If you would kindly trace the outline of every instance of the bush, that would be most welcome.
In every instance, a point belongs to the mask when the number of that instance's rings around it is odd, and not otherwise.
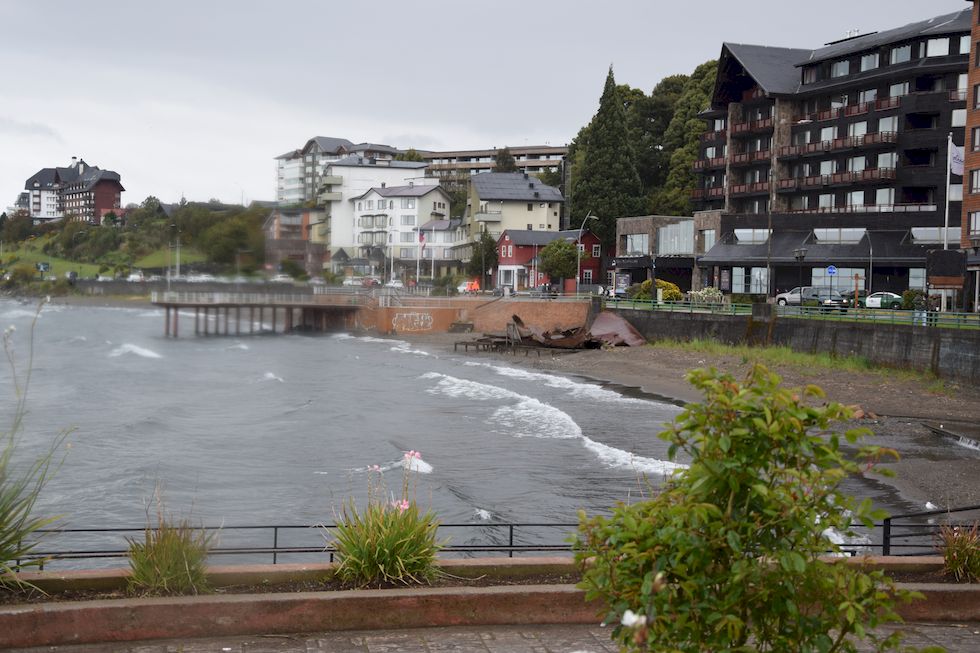
[[[628,296],[633,299],[650,301],[656,299],[656,295],[653,291],[653,280],[648,279],[638,284],[633,284],[627,291]],[[656,279],[656,288],[663,291],[662,298],[665,301],[679,301],[683,299],[683,295],[676,284],[660,279]]]
[[[882,574],[819,559],[824,553],[841,551],[827,533],[849,534],[852,519],[870,526],[881,515],[871,510],[870,499],[857,504],[839,491],[839,483],[850,474],[869,469],[887,450],[867,446],[858,452],[865,465],[843,458],[838,434],[823,435],[834,421],[847,419],[852,411],[838,404],[814,405],[824,394],[813,385],[795,393],[779,387],[779,377],[756,365],[743,385],[714,370],[692,370],[687,378],[706,395],[703,404],[690,405],[660,436],[669,442],[671,458],[680,449],[691,457],[690,467],[674,476],[657,498],[632,505],[619,505],[610,517],[581,518],[577,561],[584,566],[582,586],[590,599],[601,599],[608,608],[605,622],[618,624],[612,634],[626,650],[647,650],[647,644],[666,651],[855,651],[853,639],[869,639],[882,650],[897,645],[897,635],[882,639],[872,630],[882,622],[899,620],[894,608],[894,584]],[[847,431],[844,437],[853,444],[863,432]]]
[[[377,586],[394,583],[404,584],[428,582],[436,575],[435,558],[442,544],[436,541],[438,522],[431,511],[421,512],[414,499],[409,498],[409,475],[418,453],[411,451],[406,454],[401,499],[387,499],[388,494],[384,486],[381,469],[376,466],[368,473],[378,475],[370,484],[368,504],[361,514],[352,500],[344,505],[341,516],[337,520],[335,545],[339,562],[336,573],[342,581],[360,586]]]
[[[57,437],[47,452],[32,460],[15,461],[17,445],[27,410],[27,399],[33,363],[33,339],[34,327],[41,309],[39,305],[30,330],[26,371],[22,374],[18,373],[13,351],[13,326],[3,332],[3,348],[10,365],[15,395],[12,423],[7,431],[0,433],[0,588],[31,586],[12,574],[24,569],[40,566],[44,561],[43,557],[29,559],[43,540],[44,534],[38,532],[56,521],[58,517],[41,517],[35,514],[35,503],[57,466],[54,462],[54,454],[67,436],[67,431]]]
[[[902,304],[901,308],[905,310],[926,310],[927,299],[924,293],[919,290],[910,289],[902,292]]]
[[[724,294],[718,289],[710,286],[701,290],[695,291],[690,291],[688,294],[689,301],[693,303],[707,303],[711,304],[716,303],[722,303],[724,300]]]
[[[214,538],[214,534],[192,527],[186,519],[176,521],[158,511],[156,528],[147,525],[142,542],[130,538],[128,553],[131,576],[129,582],[129,591],[143,595],[177,595],[198,594],[210,591],[207,579],[206,560]]]
[[[942,525],[938,534],[939,546],[944,558],[944,574],[951,576],[958,582],[980,582],[980,534],[976,521],[971,527]]]

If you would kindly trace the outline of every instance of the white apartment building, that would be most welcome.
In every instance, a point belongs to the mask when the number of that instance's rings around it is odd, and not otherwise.
[[[432,267],[432,258],[436,255],[442,256],[445,249],[428,241],[444,234],[432,231],[424,232],[426,243],[420,243],[419,228],[422,224],[444,219],[449,212],[450,199],[445,190],[436,185],[411,183],[403,186],[372,188],[363,194],[350,200],[354,211],[354,232],[357,243],[356,257],[373,262],[384,261],[383,275],[387,278],[401,278],[405,273],[413,274],[417,268],[424,270],[427,277]],[[372,269],[372,273],[376,274],[382,271]]]
[[[375,160],[391,160],[398,153],[397,149],[386,145],[367,143],[354,144],[348,139],[318,136],[311,139],[301,148],[276,157],[276,199],[281,204],[298,204],[315,200],[318,193],[321,192],[322,180],[327,165],[333,162],[352,155]]]

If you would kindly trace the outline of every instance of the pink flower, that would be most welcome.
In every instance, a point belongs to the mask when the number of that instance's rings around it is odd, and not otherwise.
[[[413,458],[417,459],[421,459],[421,455],[419,451],[411,450],[405,453],[405,458],[409,460]]]
[[[408,509],[410,505],[408,500],[404,499],[400,501],[393,501],[392,503],[393,507],[398,508],[399,512],[403,512]]]

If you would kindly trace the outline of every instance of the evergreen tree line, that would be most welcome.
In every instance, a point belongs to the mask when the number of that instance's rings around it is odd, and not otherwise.
[[[570,170],[568,187],[564,189],[569,209],[569,226],[576,229],[589,214],[598,217],[587,225],[608,247],[614,244],[616,218],[649,214],[670,215],[691,215],[691,191],[695,188],[694,161],[698,158],[700,137],[707,125],[697,115],[710,105],[718,62],[710,61],[699,66],[689,75],[673,75],[665,78],[647,95],[643,90],[616,84],[612,66],[609,70],[597,111],[590,123],[582,128],[570,144],[567,159]]]

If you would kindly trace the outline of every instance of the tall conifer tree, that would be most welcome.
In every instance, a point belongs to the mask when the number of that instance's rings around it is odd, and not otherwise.
[[[610,66],[597,112],[586,131],[586,140],[579,175],[574,185],[569,228],[577,229],[589,211],[600,218],[586,226],[599,236],[605,249],[614,243],[616,230],[615,225],[618,218],[642,214],[645,204],[641,182],[636,168],[634,152],[630,142],[626,112],[614,79],[613,70]]]

